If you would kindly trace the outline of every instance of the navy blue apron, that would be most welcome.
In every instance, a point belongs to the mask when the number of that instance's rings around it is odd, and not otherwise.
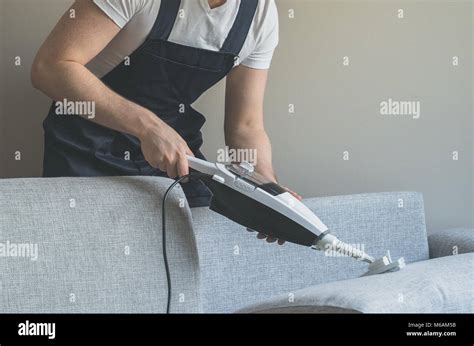
[[[181,45],[168,41],[169,36],[176,20],[181,4],[181,0],[162,0],[157,18],[147,39],[130,57],[130,65],[120,64],[101,79],[107,86],[122,96],[150,110],[182,136],[196,157],[204,159],[200,149],[203,142],[201,128],[205,122],[204,116],[195,110],[191,106],[202,94],[226,76],[232,69],[246,39],[258,5],[258,0],[242,0],[236,19],[220,51],[213,51]],[[54,102],[43,124],[45,136],[45,147],[43,177],[86,176],[166,176],[166,173],[150,166],[142,154],[139,141],[136,137],[106,128],[79,116],[63,115],[56,115]],[[182,185],[190,207],[205,206],[209,204],[211,193],[201,181],[192,181]],[[128,151],[130,159],[125,158]]]

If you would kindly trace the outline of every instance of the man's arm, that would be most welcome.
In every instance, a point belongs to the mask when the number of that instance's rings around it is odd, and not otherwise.
[[[226,145],[233,149],[255,149],[257,153],[256,171],[273,181],[277,181],[272,166],[272,157],[271,144],[264,128],[263,115],[263,106],[264,96],[268,73],[267,69],[254,69],[241,65],[233,69],[234,70],[227,76],[226,91],[225,126],[224,124]]]
[[[226,145],[233,149],[257,149],[257,154],[256,171],[272,181],[276,182],[276,178],[272,164],[272,157],[271,144],[264,128],[263,113],[263,104],[268,72],[268,70],[262,69],[254,69],[241,65],[235,69],[227,76],[226,91],[225,134]],[[280,245],[284,243],[283,240],[267,237],[263,233],[259,233],[256,237],[272,242],[278,241]],[[300,200],[301,196],[291,190],[287,190]]]
[[[31,77],[33,85],[54,100],[61,100],[65,98],[72,101],[95,101],[96,115],[91,121],[112,129],[133,135],[140,139],[143,153],[148,162],[154,167],[159,168],[171,177],[186,175],[188,171],[186,154],[192,154],[184,140],[171,128],[149,110],[124,98],[110,89],[84,66],[97,55],[119,32],[120,28],[90,0],[77,0],[72,7],[76,13],[76,18],[70,19],[68,10],[63,16],[41,47],[33,63]]]
[[[257,149],[257,156],[256,171],[270,180],[276,182],[276,176],[272,164],[272,153],[270,141],[264,128],[263,113],[264,96],[268,74],[268,70],[264,69],[254,69],[241,65],[233,69],[231,73],[227,76],[226,91],[225,130],[225,137],[226,145],[234,149]],[[288,189],[286,189],[296,197],[301,199],[300,195]]]

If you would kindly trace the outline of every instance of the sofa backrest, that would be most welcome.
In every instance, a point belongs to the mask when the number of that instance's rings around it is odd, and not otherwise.
[[[8,179],[0,181],[0,313],[42,313],[109,312],[152,313],[165,311],[167,298],[167,286],[162,254],[161,211],[161,197],[172,181],[164,178],[115,177],[111,178],[68,178]],[[167,245],[172,283],[172,312],[200,312],[198,291],[199,272],[195,241],[192,230],[190,210],[186,207],[180,207],[180,200],[184,197],[181,189],[177,188],[170,194],[167,205]],[[26,257],[13,256],[14,248],[21,250]],[[37,260],[33,258],[37,245]]]
[[[108,177],[102,178],[62,178],[6,179],[0,181],[0,313],[137,312],[165,312],[167,297],[166,279],[162,254],[161,199],[172,180],[153,177]],[[172,286],[171,312],[232,312],[276,294],[287,293],[290,300],[293,290],[320,283],[357,277],[364,272],[366,265],[348,258],[328,257],[323,253],[291,244],[280,246],[255,239],[255,234],[247,232],[240,226],[205,208],[188,209],[179,186],[170,194],[167,204],[167,244]],[[394,258],[402,256],[409,262],[427,259],[428,253],[422,196],[418,193],[396,192],[310,199],[304,201],[340,239],[349,243],[362,244],[371,255],[380,256],[388,249]],[[24,256],[15,255],[19,250]]]
[[[288,299],[292,299],[292,291],[309,286],[332,281],[354,278],[365,272],[367,264],[344,257],[328,257],[322,252],[291,244],[280,246],[255,239],[255,233],[247,232],[244,228],[205,208],[192,209],[194,231],[196,236],[200,261],[202,306],[205,312],[231,312],[278,294],[288,294]],[[380,257],[389,249],[393,258],[405,257],[407,263],[428,259],[428,248],[422,194],[413,192],[392,192],[318,198],[304,200],[305,204],[322,219],[332,232],[345,242],[362,246],[371,256]]]

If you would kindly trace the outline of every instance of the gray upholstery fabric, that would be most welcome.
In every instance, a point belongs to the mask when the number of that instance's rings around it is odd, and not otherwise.
[[[161,238],[161,198],[172,180],[153,177],[115,177],[100,178],[7,179],[0,182],[0,312],[12,313],[123,312],[165,312],[166,287]],[[193,209],[191,213],[179,187],[170,196],[168,202],[168,253],[172,279],[172,312],[232,312],[253,304],[260,304],[247,311],[287,312],[329,312],[436,311],[451,312],[472,311],[472,275],[472,254],[453,256],[413,264],[402,272],[352,280],[364,272],[367,265],[348,258],[326,256],[320,252],[290,244],[280,246],[255,239],[255,234],[205,208]],[[403,255],[408,263],[427,260],[428,252],[422,197],[419,193],[398,192],[310,199],[305,202],[341,239],[349,243],[361,243],[370,254],[381,257],[388,248],[396,259]],[[470,234],[463,231],[449,231],[450,237],[432,235],[430,246],[440,253],[458,243],[460,252],[472,251]],[[14,256],[12,252],[21,243],[37,246],[37,258]],[[30,248],[23,248],[25,256],[36,255]],[[295,299],[291,306],[283,304],[290,296]],[[406,305],[396,305],[401,293]],[[367,291],[376,289],[377,293],[368,298]]]
[[[335,312],[396,313],[474,313],[474,278],[472,274],[474,269],[474,253],[446,257],[414,263],[397,272],[382,274],[339,282],[333,282],[306,288],[293,292],[293,300],[289,301],[288,293],[267,300],[261,303],[243,309],[238,312],[255,312],[259,313],[272,312],[288,313],[297,312],[309,312],[316,313],[332,311],[327,308],[332,307]]]
[[[84,178],[20,179],[0,180],[0,243],[6,244],[31,243],[38,245],[38,257],[36,261],[23,257],[0,257],[0,312],[16,313],[119,312],[164,312],[166,304],[166,282],[162,255],[161,226],[161,196],[172,181],[164,178],[115,177],[111,178]],[[198,292],[198,263],[189,209],[185,206],[179,207],[179,198],[184,198],[180,187],[169,196],[167,245],[173,288],[171,312],[193,312],[200,311]]]
[[[327,257],[324,253],[291,244],[280,246],[255,239],[255,233],[249,233],[240,226],[215,213],[209,212],[207,208],[192,209],[194,228],[197,241],[200,262],[202,303],[205,312],[231,312],[275,295],[291,292],[302,288],[332,281],[356,278],[365,271],[366,265],[349,258],[341,257]],[[384,255],[386,250],[390,250],[393,258],[404,256],[408,263],[428,259],[428,248],[425,225],[423,202],[421,194],[412,192],[395,192],[309,199],[304,201],[340,239],[351,244],[362,244],[370,254],[377,257]]]
[[[474,230],[470,229],[456,228],[458,229],[453,229],[431,232],[428,236],[430,258],[435,258],[439,257],[465,253],[474,252]]]

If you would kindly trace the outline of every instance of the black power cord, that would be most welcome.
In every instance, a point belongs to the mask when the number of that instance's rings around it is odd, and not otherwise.
[[[167,282],[167,303],[166,314],[170,314],[171,294],[171,280],[169,267],[166,248],[166,201],[169,194],[175,186],[187,178],[192,179],[208,176],[207,175],[196,171],[191,171],[190,174],[177,178],[173,183],[166,191],[163,197],[162,202],[162,246],[163,256],[166,274]]]

